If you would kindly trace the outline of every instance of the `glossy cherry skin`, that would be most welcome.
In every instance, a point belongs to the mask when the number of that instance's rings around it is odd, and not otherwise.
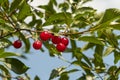
[[[64,37],[61,39],[61,43],[63,43],[66,47],[69,43],[69,42],[68,38]]]
[[[66,47],[63,43],[59,43],[58,45],[57,43],[56,49],[60,52],[64,52],[66,48]]]
[[[16,42],[15,40],[13,44],[14,48],[16,48],[17,49],[21,47],[22,45],[22,44],[21,40],[16,40]]]
[[[51,33],[47,31],[44,31],[40,33],[40,39],[44,41],[45,41],[49,40],[52,36],[52,34]]]
[[[41,49],[42,45],[42,42],[38,40],[36,41],[34,41],[33,46],[33,48],[37,50]]]
[[[61,41],[61,37],[59,36],[52,36],[52,43],[57,44],[59,44]]]

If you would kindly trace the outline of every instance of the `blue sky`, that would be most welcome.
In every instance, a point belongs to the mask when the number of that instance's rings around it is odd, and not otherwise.
[[[28,71],[29,75],[32,77],[32,80],[33,80],[33,78],[36,75],[40,76],[41,80],[48,80],[50,74],[52,70],[53,69],[63,66],[68,66],[69,64],[61,60],[56,57],[49,57],[49,55],[47,49],[44,53],[39,51],[35,50],[32,48],[30,52],[31,54],[26,55],[28,56],[28,60],[22,60],[27,66],[31,67]],[[97,9],[99,11],[97,12],[103,11],[107,8],[120,8],[119,0],[92,0],[94,1],[87,4],[85,5],[87,6],[91,6]],[[40,4],[45,4],[49,1],[47,0],[32,0],[35,1],[31,3],[31,5],[36,6]],[[63,54],[63,57],[68,60],[71,60],[71,54],[65,54],[67,53]],[[72,79],[71,77],[70,80],[74,80],[75,79],[81,75],[81,72],[77,72],[77,74],[73,76],[72,75]],[[20,49],[14,49],[12,46],[9,50],[14,52],[21,53],[22,53]],[[111,64],[113,63],[109,62],[110,60],[109,58],[111,58],[111,60],[114,58],[110,57],[113,55],[109,55],[111,56],[108,58],[104,59],[110,64]],[[77,68],[79,67],[72,66],[69,68]],[[60,1],[65,1],[63,0],[57,0]],[[93,52],[89,52],[89,54],[91,53]],[[88,54],[88,52],[85,53]],[[81,45],[80,43],[79,45]],[[32,41],[31,42],[32,44]]]

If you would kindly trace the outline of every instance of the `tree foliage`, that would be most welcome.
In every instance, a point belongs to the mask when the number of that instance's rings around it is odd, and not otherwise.
[[[17,74],[25,74],[24,79],[25,77],[25,80],[30,80],[30,76],[29,78],[28,75],[30,73],[25,72],[30,69],[23,63],[18,57],[25,58],[25,53],[29,53],[31,47],[30,47],[32,43],[30,42],[31,38],[33,40],[40,39],[39,36],[40,32],[48,30],[53,34],[59,36],[64,36],[68,38],[70,42],[69,45],[65,51],[66,52],[58,52],[55,48],[55,47],[52,43],[48,41],[44,41],[43,44],[45,47],[39,50],[44,51],[47,49],[49,53],[50,57],[54,57],[58,56],[61,60],[62,58],[62,54],[68,53],[72,55],[73,62],[66,61],[64,58],[63,61],[67,62],[71,65],[75,65],[80,67],[80,71],[79,69],[75,69],[67,70],[68,67],[61,67],[54,69],[51,73],[49,80],[51,80],[55,78],[59,78],[59,80],[69,80],[69,74],[76,73],[74,72],[82,71],[82,76],[75,80],[86,80],[89,78],[93,79],[110,80],[118,80],[119,78],[120,70],[120,66],[118,66],[120,59],[120,48],[119,44],[120,38],[119,32],[120,28],[120,10],[115,8],[106,9],[105,12],[97,13],[97,10],[91,7],[85,6],[83,5],[86,3],[92,0],[73,0],[73,2],[70,1],[72,0],[65,0],[64,2],[58,3],[57,0],[49,0],[48,4],[46,5],[40,5],[36,8],[30,5],[30,3],[34,0],[0,0],[0,62],[1,60],[0,69],[1,71],[0,76],[5,80],[13,80],[11,79],[24,80],[23,76],[12,77],[11,71],[12,71]],[[6,49],[12,46],[13,40],[11,40],[11,38],[20,39],[24,44],[24,54],[20,54],[11,52],[8,52]],[[110,54],[113,54],[114,60],[114,65],[107,65],[107,62],[103,61],[105,57],[109,57]],[[88,53],[91,53],[92,57],[85,55],[85,53],[90,50],[92,51]],[[40,80],[40,78],[36,75],[34,79],[35,80]],[[83,46],[79,46],[81,41],[82,43],[83,41]]]

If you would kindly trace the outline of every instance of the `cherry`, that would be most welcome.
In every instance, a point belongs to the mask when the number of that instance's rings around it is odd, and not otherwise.
[[[39,50],[42,46],[42,42],[38,40],[36,41],[34,41],[33,46],[34,49]]]
[[[44,31],[40,33],[40,36],[41,40],[45,41],[49,40],[52,36],[52,34],[51,33],[47,31]]]
[[[63,43],[59,43],[58,45],[57,43],[56,49],[60,52],[61,52],[65,51],[66,47]]]
[[[22,45],[22,44],[21,40],[16,40],[15,42],[14,40],[13,46],[17,49],[21,47]]]
[[[61,37],[59,36],[52,36],[52,42],[55,44],[57,44],[61,42]]]
[[[64,37],[61,39],[61,43],[62,43],[66,46],[67,46],[69,42],[68,38]]]

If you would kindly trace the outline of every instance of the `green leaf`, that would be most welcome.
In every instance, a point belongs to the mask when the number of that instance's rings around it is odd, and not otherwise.
[[[91,66],[90,68],[85,62],[81,61],[80,64],[80,65],[86,72],[87,73],[91,70]]]
[[[25,38],[26,37],[22,34],[24,33],[18,33],[20,34],[20,38],[21,38],[25,45],[25,51],[26,53],[29,52],[30,48],[30,43],[29,39]]]
[[[24,19],[28,16],[31,15],[31,11],[30,7],[25,0],[22,4],[22,5],[19,11],[18,18],[19,20],[23,20]]]
[[[6,0],[0,0],[0,4],[1,4]]]
[[[82,36],[84,37],[79,37],[78,40],[83,41],[89,42],[92,43],[101,45],[105,45],[103,41],[99,38],[98,38],[91,36]]]
[[[70,41],[72,49],[72,58],[76,57],[75,50],[77,47],[76,41],[71,39],[70,40]],[[81,55],[80,54],[80,56],[81,56]]]
[[[84,69],[85,70],[91,70],[91,69],[85,62],[81,61],[76,61],[72,62],[72,64],[77,65]]]
[[[87,74],[92,75],[92,71],[91,73],[92,68],[90,67],[89,66],[89,65],[82,61],[74,61],[72,64],[80,66]]]
[[[69,77],[67,73],[63,73],[60,77],[59,80],[69,80]]]
[[[82,3],[84,4],[90,1],[93,1],[91,0],[82,0],[83,2]]]
[[[6,50],[3,48],[1,50],[0,48],[0,53],[2,53]]]
[[[4,48],[8,48],[12,43],[11,41],[5,38],[1,38],[3,39],[0,39],[0,49]]]
[[[4,73],[4,77],[5,76],[10,76],[10,73],[8,69],[3,65],[0,65],[0,70]],[[12,80],[10,79],[12,78],[8,77],[7,80]]]
[[[50,75],[50,76],[49,80],[51,80],[55,78],[60,76],[63,72],[66,67],[63,67],[62,65],[62,67],[54,69],[52,71]]]
[[[9,10],[9,5],[10,7],[9,2],[9,0],[0,0],[0,5],[2,9],[4,9],[5,12],[8,12]]]
[[[98,30],[109,27],[110,23],[120,18],[120,10],[119,9],[111,8],[112,9],[107,9],[102,17],[99,21],[99,22],[95,27],[91,28],[91,31]]]
[[[104,14],[102,18],[100,19],[99,24],[106,23],[106,22],[110,22],[118,18],[120,18],[120,10],[115,8],[110,8],[112,9],[107,9]]]
[[[72,22],[71,18],[71,14],[70,13],[66,13],[62,12],[63,13],[58,13],[51,15],[43,25],[45,25],[46,27],[46,25],[59,24],[64,24],[62,23],[70,24]]]
[[[110,27],[116,30],[120,30],[120,24],[114,24],[110,25]]]
[[[107,56],[116,49],[112,47],[108,47],[107,49],[106,47],[105,53],[104,51],[103,56]]]
[[[54,69],[53,69],[50,75],[50,76],[49,80],[51,80],[59,76],[59,74],[58,70]]]
[[[107,38],[108,42],[112,47],[117,48],[119,44],[117,38],[112,29],[108,29],[106,30],[105,30],[102,32],[105,36]]]
[[[73,73],[81,70],[76,69],[73,69],[66,72],[69,73],[67,74]]]
[[[112,75],[108,77],[107,80],[118,80],[120,79],[116,76]]]
[[[78,9],[80,12],[84,12],[82,11],[87,12],[85,11],[91,12],[95,11],[94,8],[90,7],[82,7]]]
[[[35,10],[34,12],[40,17],[42,18],[43,17],[43,13],[41,11]]]
[[[115,66],[111,66],[108,70],[108,74],[113,75],[113,74],[117,69],[117,67]]]
[[[10,10],[11,12],[15,10],[17,7],[18,9],[18,5],[19,6],[25,1],[23,0],[13,0],[12,4],[11,2]]]
[[[73,58],[74,56],[77,60],[81,61],[81,60],[83,57],[83,55],[81,51],[80,52],[80,48],[73,48]]]
[[[115,73],[117,78],[118,76],[119,78],[120,72],[120,67],[117,67],[117,69]]]
[[[45,10],[45,20],[46,20],[52,15],[56,13],[55,9],[54,8],[54,0],[50,0],[47,5],[41,5],[37,7],[41,8]]]
[[[5,20],[1,19],[0,20],[0,24],[5,23]]]
[[[27,67],[24,63],[19,60],[15,58],[5,58],[5,62],[10,65],[7,65],[7,67],[8,67],[14,72],[17,74],[22,74],[26,72],[29,68],[30,67]]]
[[[92,65],[90,61],[87,56],[82,53],[80,48],[75,48],[73,52],[74,52],[74,57],[79,61],[81,61],[83,58],[86,62],[87,64],[88,62],[89,66],[93,67],[92,66]]]
[[[96,45],[93,43],[88,43],[84,46],[83,47],[81,50],[81,51],[85,51],[94,47]]]
[[[57,1],[55,0],[50,0],[50,2],[56,6],[57,6]]]
[[[94,53],[95,51],[94,56],[93,63],[95,66],[96,67],[100,67],[101,68],[105,67],[105,64],[103,62],[103,56],[104,46],[100,45],[96,45],[95,49]]]
[[[74,19],[76,20],[80,20],[81,21],[86,22],[87,19],[84,17],[84,14],[79,14],[75,15]]]
[[[36,29],[40,30],[41,29],[42,29],[41,25],[42,27],[42,20],[40,19],[38,20],[36,20]]]
[[[14,31],[14,28],[11,26],[12,25],[6,22],[4,24],[0,25],[0,30],[3,30],[3,33],[7,34],[8,33]]]
[[[0,54],[0,58],[5,58],[13,56],[20,56],[20,54],[12,53],[14,52],[3,52],[1,53]]]
[[[35,16],[32,16],[32,18],[33,20],[27,25],[30,26],[31,28],[35,26],[36,22]]]
[[[86,55],[82,54],[83,59],[87,62],[85,63],[88,63],[91,68],[92,66],[92,65],[90,61]]]
[[[39,80],[41,79],[37,76],[35,76],[34,80]]]
[[[118,34],[117,39],[120,39],[120,35],[119,36]]]
[[[118,61],[120,60],[120,52],[114,51],[114,62],[115,64],[119,62]]]
[[[0,64],[0,69],[6,73],[7,75],[11,75],[10,74],[7,68],[4,66]]]
[[[64,10],[66,13],[66,9],[67,11],[69,8],[69,4],[65,2],[60,4],[59,3],[59,8],[61,8],[63,12]]]

